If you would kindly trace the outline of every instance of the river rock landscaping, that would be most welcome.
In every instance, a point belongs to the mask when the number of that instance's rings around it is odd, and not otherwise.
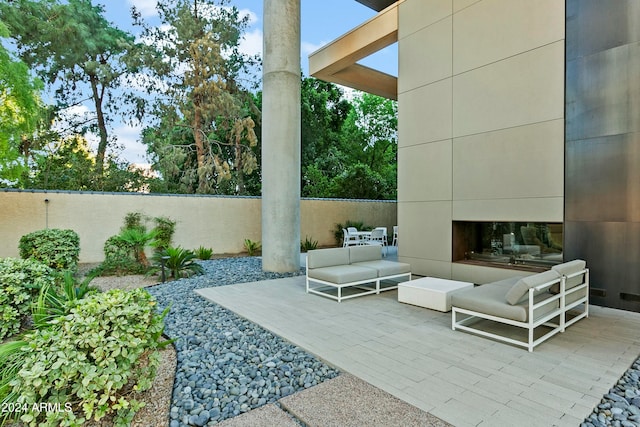
[[[165,334],[175,340],[174,344],[177,352],[177,364],[169,422],[170,427],[213,425],[222,421],[279,399],[302,389],[310,387],[337,376],[339,372],[301,349],[253,323],[197,295],[195,289],[288,277],[303,273],[276,274],[262,271],[260,258],[244,257],[213,260],[201,262],[206,274],[152,286],[146,289],[156,298],[160,310],[169,305],[171,309],[165,320]]]

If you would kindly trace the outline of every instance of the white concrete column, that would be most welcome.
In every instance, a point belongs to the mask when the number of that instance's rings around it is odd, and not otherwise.
[[[301,73],[300,54],[300,0],[264,0],[263,90],[262,107],[262,266],[265,271],[282,272],[297,271],[300,266],[300,125],[301,118],[300,107]]]

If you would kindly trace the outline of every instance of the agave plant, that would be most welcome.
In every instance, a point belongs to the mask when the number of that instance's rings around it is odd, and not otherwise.
[[[245,239],[244,242],[244,247],[250,257],[251,256],[255,255],[261,248],[261,243],[259,242],[253,241],[249,239]]]
[[[179,247],[168,247],[162,251],[157,253],[153,258],[157,265],[157,268],[163,260],[165,267],[169,269],[172,278],[188,277],[192,274],[204,274],[204,268],[196,262],[197,257],[193,251]]]
[[[318,241],[306,236],[304,241],[301,241],[301,251],[304,252],[308,252],[309,250],[313,250],[317,249],[318,245]]]

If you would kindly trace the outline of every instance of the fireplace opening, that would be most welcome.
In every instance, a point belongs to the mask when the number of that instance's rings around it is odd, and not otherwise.
[[[563,237],[563,223],[535,222],[489,222],[453,221],[453,261],[458,262],[526,270],[545,270],[556,264],[562,263],[563,259],[562,247]]]

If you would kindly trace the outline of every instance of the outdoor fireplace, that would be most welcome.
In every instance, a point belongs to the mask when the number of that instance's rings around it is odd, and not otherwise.
[[[497,222],[453,221],[453,247],[452,261],[457,262],[525,270],[545,270],[563,261],[563,223],[533,222]]]

